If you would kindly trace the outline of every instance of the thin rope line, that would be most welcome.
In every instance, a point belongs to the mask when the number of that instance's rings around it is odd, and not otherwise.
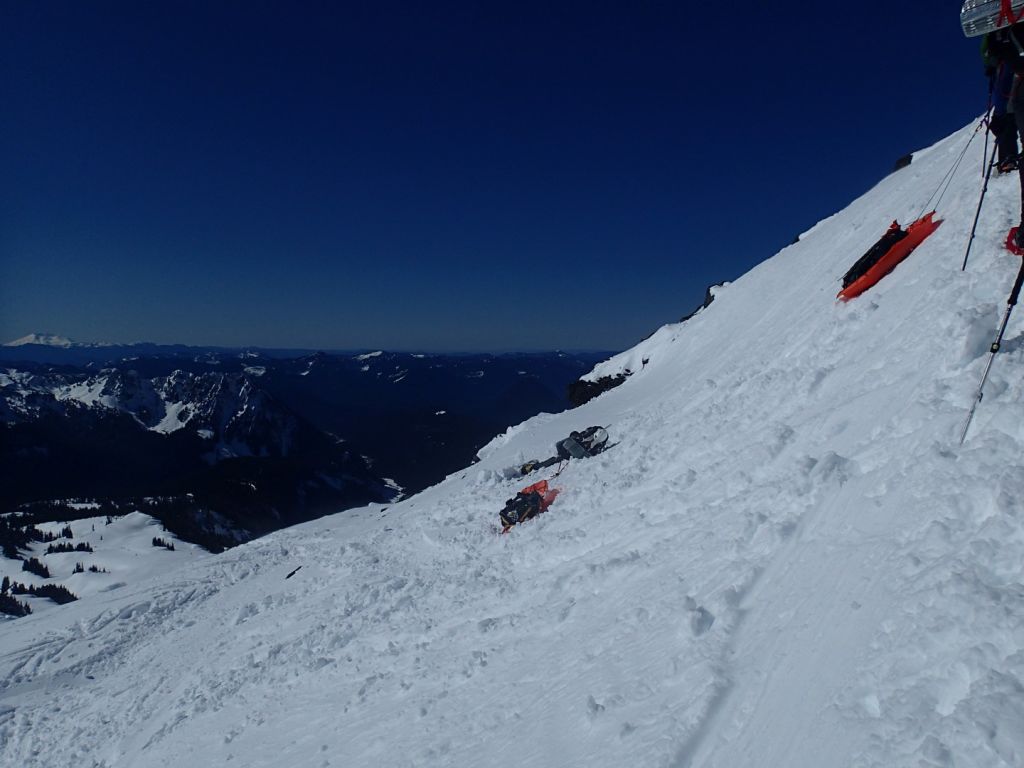
[[[957,172],[970,147],[982,126],[986,125],[989,117],[986,115],[972,133],[966,145],[960,153],[953,165],[946,173],[933,193],[928,199],[915,220],[920,218],[931,209],[936,211],[948,191]],[[938,198],[934,207],[931,207],[931,202],[938,194]]]

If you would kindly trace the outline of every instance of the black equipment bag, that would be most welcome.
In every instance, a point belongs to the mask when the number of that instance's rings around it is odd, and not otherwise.
[[[894,221],[887,232],[859,259],[843,277],[842,284],[844,289],[861,277],[885,255],[894,245],[907,236],[908,232],[899,227],[898,223]]]
[[[530,492],[520,492],[513,498],[508,500],[500,513],[500,519],[503,526],[510,527],[535,517],[541,512],[542,496],[534,490]]]

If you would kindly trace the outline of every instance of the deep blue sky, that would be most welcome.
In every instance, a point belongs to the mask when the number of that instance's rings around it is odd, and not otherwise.
[[[461,350],[624,347],[695,308],[709,283],[735,278],[876,183],[902,154],[945,136],[984,111],[986,96],[975,43],[961,36],[957,3],[920,0],[885,5],[858,3],[749,4],[680,2],[181,2],[9,2],[0,6],[0,342],[38,330],[80,339],[290,347]]]

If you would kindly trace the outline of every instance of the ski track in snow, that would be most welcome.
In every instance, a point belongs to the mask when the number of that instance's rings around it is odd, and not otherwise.
[[[959,269],[979,190],[977,140],[941,209],[945,224],[875,289],[847,305],[836,304],[837,280],[898,214],[903,222],[923,204],[966,141],[973,125],[940,143],[775,257],[718,291],[716,302],[685,324],[669,326],[594,372],[638,371],[624,385],[572,412],[537,417],[491,442],[478,464],[391,508],[370,507],[290,529],[115,593],[94,595],[55,612],[4,623],[0,638],[0,764],[15,766],[175,766],[183,764],[265,766],[784,766],[788,768],[1018,766],[1024,761],[1023,408],[1024,316],[1014,317],[965,447],[957,444],[1018,264],[999,246],[1020,202],[1015,178],[994,179],[967,273]],[[524,459],[545,457],[572,428],[609,424],[616,447],[594,459],[570,463],[555,482],[563,492],[547,514],[498,537],[497,510],[528,481],[513,475]]]

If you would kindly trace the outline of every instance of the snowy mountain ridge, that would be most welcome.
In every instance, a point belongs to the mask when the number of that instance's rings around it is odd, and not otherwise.
[[[838,279],[890,223],[922,206],[964,147],[973,125],[943,140],[773,258],[718,291],[714,303],[685,323],[668,326],[601,368],[606,374],[632,370],[624,384],[572,412],[534,417],[490,442],[475,465],[388,509],[377,505],[287,529],[141,584],[7,624],[0,640],[0,763],[29,766],[163,766],[190,762],[254,766],[608,766],[845,768],[947,766],[1017,766],[1024,763],[1024,513],[1024,316],[1014,316],[966,445],[957,444],[1019,261],[1000,247],[1020,205],[1016,178],[994,178],[968,271],[959,271],[980,185],[977,173],[961,169],[938,212],[946,223],[876,288],[846,305],[835,303]],[[558,475],[517,476],[523,460],[550,456],[553,442],[590,423],[609,425],[615,446],[593,459],[572,462]],[[496,530],[497,511],[517,490],[543,476],[562,490],[549,512],[501,537]],[[981,162],[977,142],[964,163]]]
[[[132,512],[148,497],[161,499],[147,511],[180,536],[215,551],[272,530],[346,508],[395,498],[401,489],[372,469],[367,457],[303,417],[261,386],[263,375],[249,369],[230,371],[181,371],[155,376],[125,366],[96,372],[31,365],[26,370],[0,369],[0,512],[32,511],[32,520],[61,521],[63,500],[84,498],[107,503],[118,515]]]
[[[140,349],[136,354],[83,364],[74,357],[53,362],[17,361],[0,362],[0,481],[17,500],[124,496],[115,479],[101,487],[84,476],[72,483],[69,469],[95,457],[89,430],[105,429],[105,437],[92,440],[108,446],[139,444],[141,456],[153,451],[178,452],[171,475],[186,476],[178,460],[203,455],[208,466],[233,458],[294,458],[310,447],[311,430],[319,431],[325,439],[368,459],[381,475],[415,491],[433,484],[467,463],[492,435],[538,412],[565,408],[567,387],[606,355],[553,353],[509,355],[431,355],[381,352],[370,356],[318,354],[278,358],[253,352],[169,351],[149,354]],[[53,455],[63,449],[64,461],[53,459],[50,466],[24,465],[26,452]],[[48,474],[62,482],[60,491],[38,484],[28,493],[26,477]],[[167,495],[168,488],[149,484],[127,495]],[[112,463],[124,463],[124,451],[107,451]],[[76,440],[73,452],[65,438]],[[154,458],[146,472],[161,463]]]
[[[107,369],[92,375],[53,374],[46,376],[13,370],[0,373],[0,393],[8,419],[31,419],[47,408],[59,411],[64,404],[117,411],[130,415],[142,428],[163,434],[170,434],[188,426],[212,434],[226,434],[239,431],[250,437],[256,431],[251,417],[272,410],[258,400],[267,396],[252,385],[252,377],[261,375],[257,369],[247,369],[241,373],[226,374],[216,373],[196,374],[178,370],[167,376],[149,378],[130,370]],[[277,434],[278,444],[272,450],[286,456],[288,448],[283,435]],[[234,440],[246,456],[251,454],[251,449],[241,440]],[[250,423],[239,425],[248,413]],[[226,455],[232,455],[225,444]]]

